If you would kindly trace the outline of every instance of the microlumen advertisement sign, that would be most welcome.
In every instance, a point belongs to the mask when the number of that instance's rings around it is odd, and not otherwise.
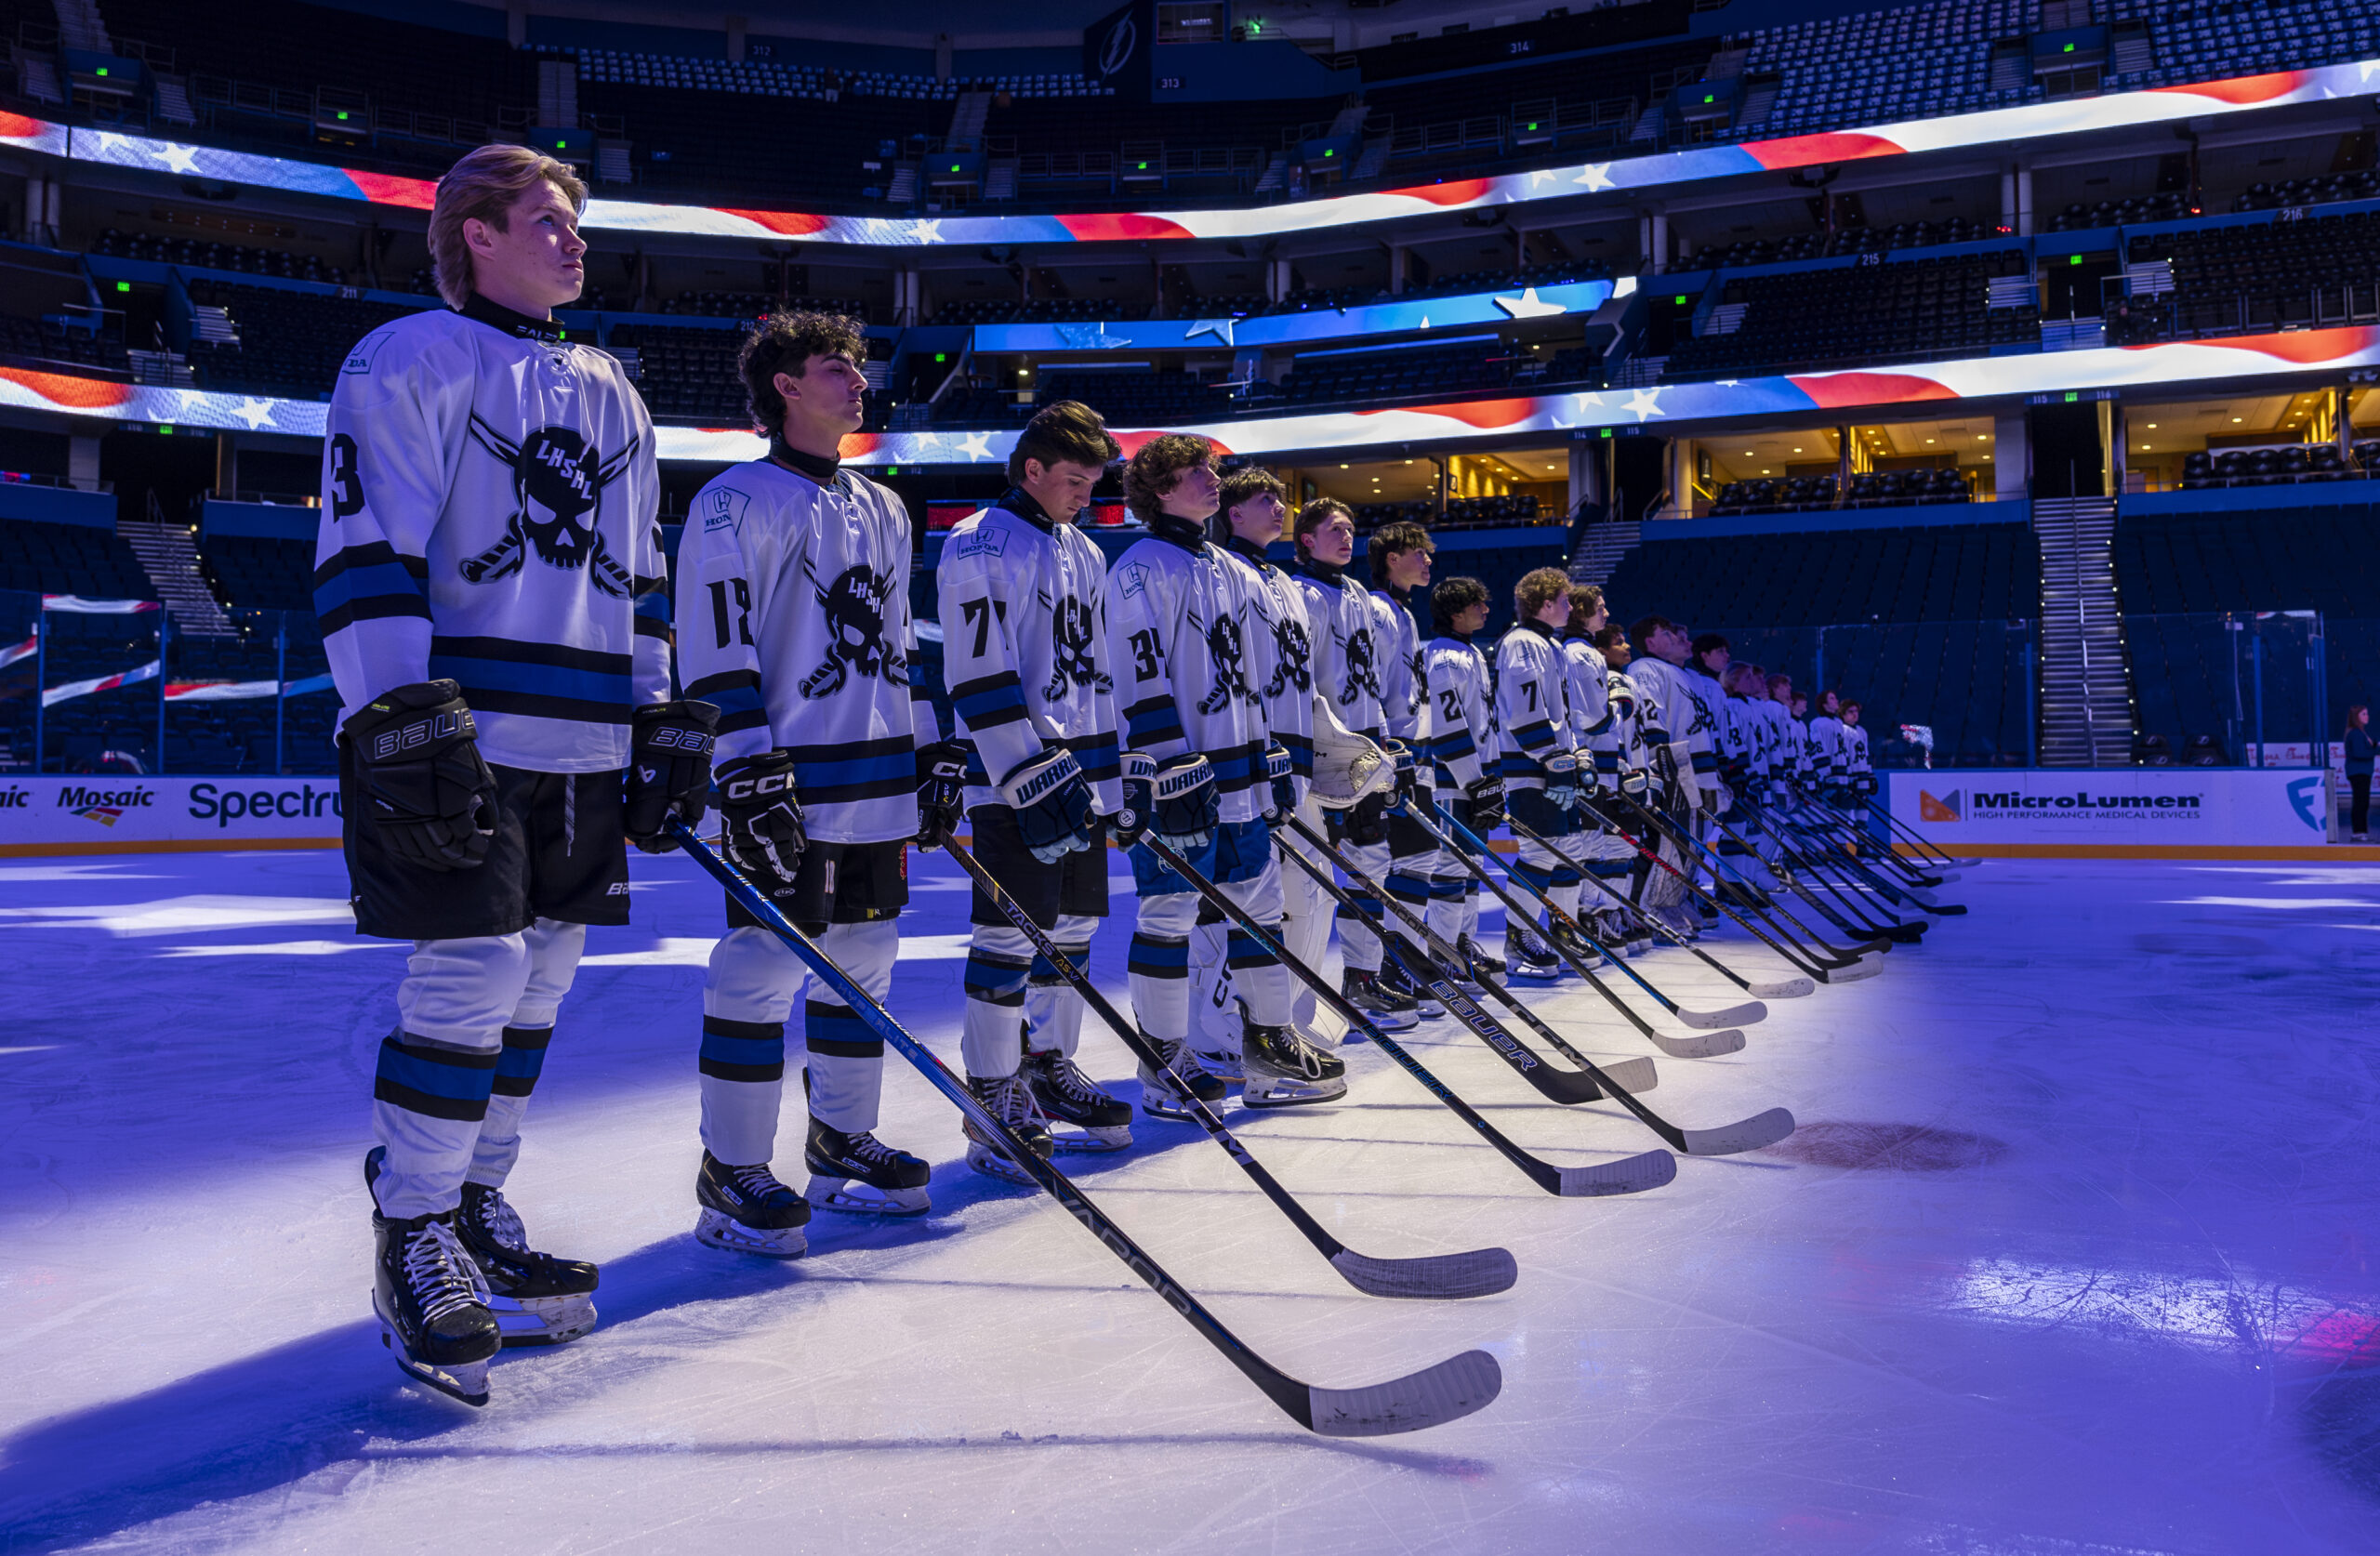
[[[2121,848],[2242,849],[2324,845],[2329,836],[2330,777],[2315,770],[2142,769],[2099,770],[1945,770],[1891,772],[1888,792],[1893,816],[1919,836],[1952,852],[1995,846],[2093,845]]]

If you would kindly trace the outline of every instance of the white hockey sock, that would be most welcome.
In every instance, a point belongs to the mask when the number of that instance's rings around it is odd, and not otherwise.
[[[521,1123],[541,1070],[560,1005],[571,986],[584,945],[587,926],[540,918],[522,934],[530,959],[525,989],[502,1034],[503,1044],[487,1114],[482,1123],[468,1176],[469,1181],[500,1189],[519,1156]]]

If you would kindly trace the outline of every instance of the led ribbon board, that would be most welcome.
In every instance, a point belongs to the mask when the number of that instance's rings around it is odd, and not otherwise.
[[[591,199],[582,224],[591,230],[677,235],[787,238],[873,247],[1262,237],[1611,191],[1637,191],[1747,174],[1924,152],[2004,146],[2007,142],[2145,125],[2368,95],[2380,73],[2378,59],[1778,138],[1701,147],[1639,157],[1241,209],[889,218]],[[0,144],[61,158],[424,210],[431,204],[432,181],[56,124],[24,115],[0,113]]]

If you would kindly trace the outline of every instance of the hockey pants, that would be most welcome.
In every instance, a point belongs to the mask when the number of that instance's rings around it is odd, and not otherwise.
[[[810,1114],[828,1127],[848,1133],[873,1131],[879,1119],[883,1062],[883,1041],[823,983],[812,984],[806,967],[772,930],[745,926],[730,930],[711,953],[704,993],[704,1022],[699,1062],[702,1142],[715,1158],[729,1166],[760,1165],[772,1161],[781,1104],[785,1066],[785,1027],[796,999],[810,985],[803,1008]],[[898,923],[887,918],[830,926],[810,936],[873,999],[886,999],[899,946]]]
[[[465,1180],[500,1188],[518,1155],[520,1123],[542,1065],[560,1003],[570,988],[584,945],[586,926],[541,918],[515,934],[416,942],[398,990],[399,1029],[382,1041],[375,1084],[375,1128],[385,1155],[374,1193],[384,1216],[406,1220],[456,1209]]]

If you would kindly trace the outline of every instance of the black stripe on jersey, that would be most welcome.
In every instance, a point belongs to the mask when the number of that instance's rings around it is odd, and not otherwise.
[[[721,709],[716,733],[725,734],[765,726],[767,721],[759,672],[749,668],[734,668],[705,677],[684,689],[687,699],[707,701]]]
[[[328,636],[359,621],[407,617],[429,619],[426,559],[398,554],[387,541],[377,541],[344,547],[315,570],[311,585],[321,632]]]
[[[636,635],[668,640],[671,635],[671,626],[668,620],[639,613],[633,616],[633,629]]]
[[[632,654],[492,637],[453,637],[441,635],[431,638],[430,653],[620,676],[633,675],[634,662]]]
[[[466,700],[474,711],[572,721],[588,724],[628,726],[632,723],[632,710],[628,705],[596,702],[545,693],[466,685]]]

